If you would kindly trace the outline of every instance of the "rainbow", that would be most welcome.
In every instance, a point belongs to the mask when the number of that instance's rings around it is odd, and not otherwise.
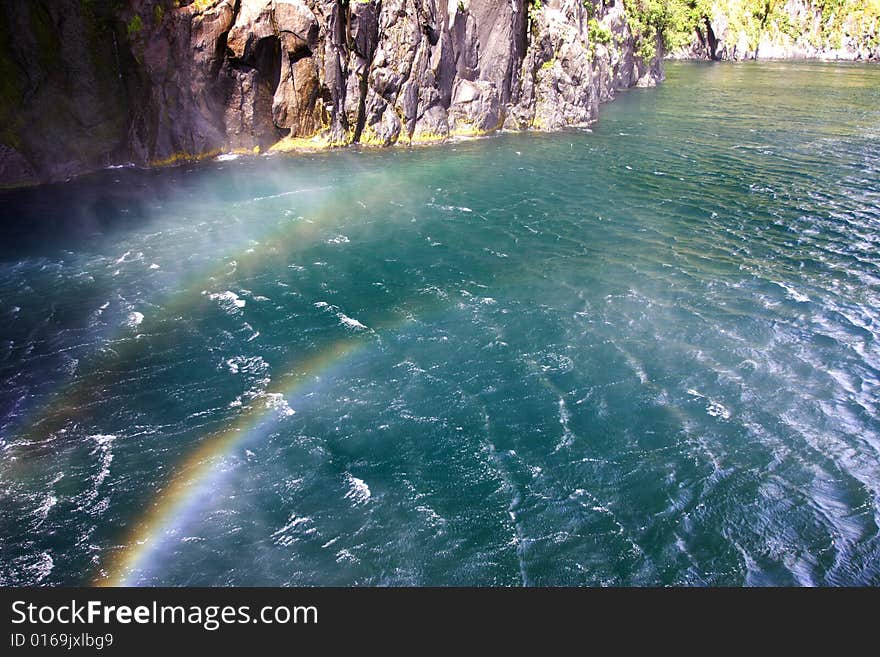
[[[279,411],[269,401],[273,393],[268,393],[229,427],[215,436],[205,440],[178,466],[175,474],[151,504],[144,516],[137,522],[119,550],[93,581],[94,586],[126,586],[135,584],[131,578],[148,565],[150,558],[174,530],[184,524],[213,492],[222,472],[218,467],[225,458],[260,436],[279,420]],[[346,360],[374,343],[368,340],[347,339],[334,343],[297,366],[298,375],[293,383],[279,392],[286,400],[295,396],[310,384],[322,378]]]
[[[184,461],[176,467],[176,472],[122,542],[121,547],[91,581],[94,586],[128,586],[137,584],[134,578],[148,566],[150,559],[169,537],[210,500],[224,471],[219,467],[224,459],[269,432],[283,416],[272,401],[279,393],[286,402],[324,379],[332,377],[335,369],[372,346],[380,345],[384,335],[397,331],[416,319],[408,314],[380,322],[352,337],[335,341],[308,358],[293,365],[281,379],[287,383],[274,386],[263,393],[258,402],[246,410],[226,429],[202,441]],[[421,299],[420,317],[448,306],[448,300]]]
[[[354,337],[336,341],[305,360],[295,364],[279,383],[267,390],[259,400],[233,420],[225,430],[204,439],[176,468],[173,475],[92,580],[94,586],[118,586],[132,584],[138,573],[143,571],[170,534],[183,525],[210,495],[223,472],[220,466],[225,458],[266,433],[282,417],[270,401],[279,394],[288,401],[347,359],[376,343],[381,326],[374,325],[374,329]],[[356,184],[322,198],[306,219],[284,223],[263,235],[258,248],[228,252],[225,256],[234,256],[240,270],[263,265],[265,260],[287,251],[292,243],[306,249],[313,244],[327,223],[350,211],[354,200],[370,203],[393,203],[398,191],[396,184],[377,184],[373,177],[367,176]],[[98,368],[56,394],[55,401],[28,422],[20,443],[23,447],[41,443],[76,419],[88,405],[93,390],[99,386],[102,368]],[[217,255],[224,263],[181,280],[173,293],[154,303],[162,306],[162,312],[147,319],[139,330],[149,333],[149,324],[183,312],[204,298],[201,290],[225,275],[226,260]],[[25,469],[39,467],[39,457],[26,451],[16,458],[6,459],[3,466],[7,476],[26,475]],[[105,336],[104,343],[114,345],[115,358],[126,359],[139,342],[122,333]],[[384,329],[393,329],[409,319],[390,319]],[[257,202],[295,192],[284,192],[277,195],[252,199]],[[394,180],[398,185],[408,181]],[[310,189],[297,192],[321,191]]]
[[[173,287],[176,291],[151,303],[162,308],[162,312],[146,318],[139,328],[140,332],[149,334],[151,324],[184,312],[203,301],[202,291],[224,276],[229,257],[233,257],[239,270],[262,265],[265,260],[285,251],[291,243],[306,248],[315,244],[315,239],[328,224],[350,209],[356,200],[368,203],[386,203],[395,199],[395,184],[377,184],[368,175],[357,184],[343,189],[336,189],[328,197],[322,196],[319,207],[302,220],[283,223],[262,236],[258,248],[242,248],[217,256],[222,263],[209,270],[196,273]],[[94,367],[92,372],[57,392],[52,403],[37,410],[36,416],[22,417],[19,423],[25,428],[19,436],[24,445],[38,444],[63,429],[78,417],[89,401],[95,389],[99,387],[102,367]],[[131,339],[128,328],[104,336],[103,343],[113,347],[114,359],[126,359],[139,345],[139,341]],[[24,453],[13,459],[6,459],[3,465],[7,476],[15,476],[10,467],[17,469],[22,476],[27,466],[37,467]],[[241,202],[237,205],[255,203],[301,193],[320,192],[327,188],[318,187],[288,191]]]

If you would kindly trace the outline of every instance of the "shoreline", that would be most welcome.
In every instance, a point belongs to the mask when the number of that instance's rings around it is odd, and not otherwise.
[[[771,62],[809,62],[855,64],[880,64],[880,57],[867,59],[830,56],[781,56],[730,58],[725,57],[711,58],[703,56],[681,55],[668,55],[664,57],[664,62],[711,62],[726,63]]]
[[[71,183],[90,175],[121,169],[135,169],[143,171],[169,170],[182,167],[213,162],[229,162],[244,158],[267,157],[285,157],[350,150],[387,151],[422,148],[480,140],[502,135],[523,134],[558,134],[570,130],[589,131],[599,121],[598,117],[590,121],[567,125],[553,129],[540,128],[536,126],[521,129],[499,128],[492,130],[453,131],[446,135],[421,135],[411,138],[401,138],[390,144],[384,145],[373,141],[343,142],[333,142],[328,133],[307,137],[284,137],[264,150],[257,146],[253,148],[213,149],[197,154],[178,152],[166,158],[141,164],[130,161],[82,171],[63,180],[28,183],[16,185],[0,185],[0,195],[21,191]],[[617,93],[623,93],[651,86],[619,89]]]
[[[553,135],[571,131],[592,132],[591,126],[597,122],[593,121],[588,124],[571,125],[551,130],[532,128],[518,130],[514,129],[499,129],[478,134],[456,134],[436,140],[421,139],[409,140],[400,140],[386,146],[367,142],[359,142],[334,144],[327,139],[305,138],[296,138],[297,144],[291,147],[285,146],[277,147],[283,140],[264,150],[246,149],[214,150],[195,155],[178,154],[174,157],[160,163],[142,164],[128,162],[87,170],[63,180],[0,187],[0,196],[21,191],[67,185],[89,176],[120,170],[136,170],[141,172],[160,171],[170,171],[188,166],[232,162],[242,159],[269,158],[280,158],[348,151],[389,152],[408,149],[427,149],[432,147],[457,144],[488,139],[505,135]]]
[[[422,148],[483,139],[506,134],[556,134],[571,130],[588,130],[599,121],[598,117],[586,123],[573,124],[554,129],[546,129],[535,126],[521,129],[500,128],[486,131],[453,131],[447,135],[421,135],[410,138],[401,138],[390,144],[384,145],[370,140],[354,142],[333,142],[328,133],[307,137],[285,137],[266,148],[255,147],[251,148],[213,149],[200,153],[177,152],[166,158],[142,164],[132,162],[118,163],[99,168],[85,170],[63,180],[7,185],[0,185],[0,195],[17,191],[70,183],[89,175],[120,169],[137,169],[143,171],[170,169],[197,164],[234,161],[242,157],[293,156],[352,149],[376,151],[385,151],[404,148]],[[870,60],[823,57],[767,57],[736,59],[673,55],[664,56],[663,62],[721,64],[808,63],[846,65],[880,65],[880,60]],[[645,87],[632,87],[617,90],[621,93]]]
[[[504,135],[534,135],[538,134],[553,135],[572,130],[590,132],[597,120],[584,124],[574,124],[551,130],[537,128],[517,129],[499,129],[476,134],[454,134],[436,139],[425,138],[409,140],[401,139],[388,145],[365,142],[333,143],[328,139],[306,138],[294,138],[295,144],[284,143],[288,137],[265,149],[216,149],[198,154],[188,154],[178,153],[164,160],[145,164],[130,162],[114,164],[99,168],[85,170],[66,179],[6,186],[0,185],[0,195],[21,191],[69,184],[88,176],[117,170],[164,171],[195,165],[230,162],[244,158],[289,157],[322,153],[353,151],[388,152],[406,149],[425,149],[433,147],[482,140]]]

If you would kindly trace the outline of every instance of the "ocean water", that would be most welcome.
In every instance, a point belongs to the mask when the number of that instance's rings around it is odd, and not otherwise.
[[[0,584],[189,585],[880,585],[880,68],[854,65],[774,63],[728,65],[670,63],[662,87],[622,93],[591,131],[505,135],[435,147],[233,159],[158,171],[113,169],[58,186],[0,194]]]

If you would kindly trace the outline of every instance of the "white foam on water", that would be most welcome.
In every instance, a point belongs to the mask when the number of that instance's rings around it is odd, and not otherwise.
[[[634,372],[642,385],[647,384],[650,380],[648,375],[638,360],[628,352],[621,350],[625,359],[630,367]]]
[[[442,210],[456,212],[461,212],[470,213],[474,211],[470,208],[461,206],[443,205],[436,205],[436,207]],[[432,203],[428,205],[433,205]]]
[[[227,368],[232,374],[244,373],[242,374],[263,375],[270,369],[268,363],[260,356],[239,356],[241,355],[228,358],[224,361]]]
[[[240,314],[241,310],[246,305],[246,301],[230,290],[219,293],[207,293],[207,291],[203,291],[202,294],[207,294],[210,300],[217,301],[222,309],[228,313],[233,314]]]
[[[344,548],[337,552],[336,559],[337,563],[342,563],[340,562],[347,561],[353,563],[359,563],[359,559],[347,549]]]
[[[159,269],[160,267],[159,265],[155,263],[152,263],[149,265],[149,269],[154,270]]]
[[[730,411],[724,406],[718,402],[710,400],[707,406],[707,412],[710,416],[717,417],[726,420],[730,419],[731,415]]]
[[[276,194],[266,196],[254,197],[251,202],[256,202],[271,199],[282,198],[288,196],[307,192],[320,191],[331,189],[330,185],[321,187],[307,188],[287,191]]]
[[[300,528],[311,523],[312,519],[307,516],[298,516],[294,513],[290,515],[286,524],[271,534],[271,537],[275,539],[275,543],[286,547],[293,543],[296,539],[289,533],[293,531],[302,531]],[[304,533],[308,534],[314,532],[306,530]]]
[[[344,495],[344,499],[350,500],[354,506],[358,506],[366,504],[371,499],[371,490],[364,480],[358,478],[346,472],[346,478],[349,488],[348,492]]]
[[[194,536],[187,536],[180,539],[184,543],[201,543],[205,541],[204,537]]]
[[[219,162],[233,161],[239,158],[239,154],[233,153],[224,153],[219,155],[214,159]]]
[[[34,527],[35,529],[43,524],[52,508],[56,505],[58,500],[56,496],[51,493],[49,493],[44,499],[40,506],[35,509],[35,514],[38,519]]]
[[[27,568],[35,577],[35,583],[40,583],[51,573],[54,567],[54,561],[49,551],[44,551],[39,555],[34,563],[29,565]]]
[[[288,417],[293,415],[297,412],[290,407],[287,401],[282,393],[265,393],[266,401],[266,406],[271,409],[279,411],[283,415]]]
[[[415,506],[415,510],[421,512],[426,518],[426,522],[431,526],[435,527],[447,524],[446,520],[441,516],[431,507],[423,504]]]
[[[94,495],[97,496],[97,490],[104,481],[110,472],[110,467],[114,457],[111,448],[113,442],[116,438],[116,435],[104,434],[89,435],[88,438],[96,443],[96,447],[89,454],[99,456],[100,468],[94,479]]]
[[[778,281],[771,281],[775,284],[785,290],[788,296],[798,302],[802,303],[810,301],[810,298],[806,295],[798,291],[789,285]]]
[[[127,326],[131,327],[135,327],[141,324],[144,318],[144,314],[134,311],[129,314],[126,322]]]
[[[341,323],[351,328],[361,330],[369,330],[368,327],[363,324],[357,320],[346,315],[340,312],[336,314]]]
[[[560,397],[558,403],[559,422],[563,430],[563,434],[560,440],[555,447],[554,454],[564,448],[568,447],[573,443],[574,435],[570,428],[569,424],[571,416],[563,397]]]
[[[326,240],[327,244],[340,244],[349,243],[350,239],[344,235],[340,234]]]
[[[64,357],[65,362],[63,366],[63,370],[67,372],[69,375],[73,376],[76,372],[79,363],[79,359],[70,357],[66,355]]]
[[[540,367],[543,372],[557,372],[562,373],[574,370],[574,363],[572,359],[566,355],[553,353],[542,354]]]
[[[195,418],[202,417],[212,414],[216,409],[208,409],[192,413],[187,416],[187,419],[191,419]]]
[[[717,401],[712,399],[700,392],[692,388],[687,390],[688,395],[705,400],[706,404],[706,411],[708,415],[726,420],[729,420],[731,416],[731,412],[724,405]]]
[[[448,293],[443,290],[437,286],[431,285],[426,287],[419,290],[419,293],[424,294],[428,294],[436,296],[441,299],[448,299]],[[376,285],[384,285],[380,283],[376,283]]]
[[[338,306],[330,304],[324,301],[314,302],[313,306],[319,309],[325,310],[328,312],[333,312],[342,325],[358,330],[371,330],[371,329],[356,319],[352,318],[341,312],[338,312]]]

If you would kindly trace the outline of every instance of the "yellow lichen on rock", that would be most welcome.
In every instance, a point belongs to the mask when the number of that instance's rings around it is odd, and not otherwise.
[[[461,138],[473,138],[486,136],[495,131],[493,130],[484,130],[471,125],[466,124],[461,127],[457,127],[450,132],[450,137]]]
[[[195,162],[215,157],[222,153],[222,149],[213,149],[211,150],[195,154],[183,151],[176,152],[167,157],[150,160],[149,165],[155,167],[160,167],[181,164],[187,162]]]
[[[381,147],[386,145],[386,141],[377,134],[370,126],[366,126],[359,137],[358,144],[365,146],[376,147]]]
[[[271,146],[268,150],[268,152],[282,153],[325,150],[337,146],[345,145],[345,143],[339,143],[333,142],[324,135],[316,135],[312,137],[297,137],[289,136],[283,138]]]
[[[397,144],[416,145],[423,145],[440,143],[448,140],[449,135],[429,132],[420,132],[420,133],[412,135],[405,139],[402,138],[398,140]]]

